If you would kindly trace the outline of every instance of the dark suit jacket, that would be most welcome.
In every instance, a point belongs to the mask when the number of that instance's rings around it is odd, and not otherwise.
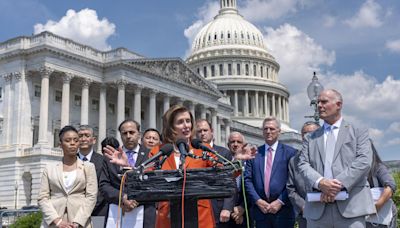
[[[282,201],[284,204],[281,209],[276,215],[288,218],[294,218],[294,214],[292,206],[290,202],[286,188],[286,183],[288,179],[288,164],[290,159],[295,155],[296,151],[295,149],[284,144],[278,143],[277,150],[274,159],[271,173],[270,184],[270,197],[266,198],[264,187],[265,153],[265,145],[259,147],[255,158],[246,162],[246,168],[244,174],[246,191],[252,205],[254,205],[258,199],[262,199],[268,202],[271,202],[278,199]],[[257,206],[253,206],[253,215],[255,220],[264,220],[265,216]]]
[[[107,202],[118,205],[120,184],[121,180],[121,176],[117,175],[122,172],[120,170],[120,166],[110,163],[109,159],[103,159],[103,170],[100,177],[100,191],[103,195]],[[155,204],[153,203],[146,203],[144,210],[144,228],[151,228],[155,226],[155,217],[156,219]],[[137,159],[135,165],[137,166],[144,162],[148,158],[149,154],[149,150],[141,145],[139,150]]]
[[[106,216],[108,212],[108,204],[99,190],[98,196],[97,194],[97,199],[95,207],[92,213],[92,216]],[[90,162],[94,164],[95,166],[96,174],[98,182],[99,182],[101,173],[102,172],[103,162],[103,156],[100,154],[94,151],[93,152]]]
[[[232,212],[235,204],[235,197],[229,197],[231,198],[216,199],[212,199],[212,204],[214,216],[216,224],[220,223],[219,219],[221,210],[228,210]],[[232,155],[230,151],[227,148],[215,145],[214,145],[212,149],[213,149],[219,153],[219,154],[225,158],[230,161],[232,160]]]

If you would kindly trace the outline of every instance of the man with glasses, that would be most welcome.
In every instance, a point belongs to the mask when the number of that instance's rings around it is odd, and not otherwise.
[[[77,156],[85,162],[90,162],[95,165],[97,180],[99,180],[103,164],[103,156],[95,151],[94,152],[94,147],[96,144],[96,138],[94,135],[93,128],[88,125],[82,125],[78,128],[78,132],[79,140],[80,144]],[[104,223],[104,219],[107,213],[108,209],[108,204],[101,193],[99,192],[97,196],[97,201],[94,209],[92,213],[92,219],[93,223],[102,225]]]

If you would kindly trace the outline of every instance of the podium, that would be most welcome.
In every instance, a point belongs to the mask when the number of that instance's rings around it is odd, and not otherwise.
[[[169,201],[170,205],[170,214],[171,228],[181,228],[181,205],[183,178],[183,170],[154,170],[156,171],[143,172],[135,171],[127,173],[126,187],[128,199],[134,199],[139,202],[150,202]],[[239,163],[234,163],[235,167],[230,165],[224,166],[196,169],[187,169],[186,174],[186,182],[184,196],[185,228],[198,228],[198,220],[197,201],[201,199],[226,198],[232,197],[236,191],[236,184],[234,176],[237,167],[241,167]]]

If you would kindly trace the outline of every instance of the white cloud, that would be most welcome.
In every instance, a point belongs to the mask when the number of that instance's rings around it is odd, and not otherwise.
[[[330,15],[327,15],[323,17],[323,26],[327,28],[333,27],[336,23],[336,18]]]
[[[107,43],[107,39],[115,33],[115,25],[111,23],[105,18],[99,20],[99,19],[95,10],[85,8],[78,12],[71,9],[66,12],[66,15],[62,17],[59,21],[54,21],[50,20],[45,24],[36,24],[34,27],[34,33],[37,34],[44,31],[49,31],[61,36],[69,38],[73,40],[96,48],[102,50],[107,50],[111,49],[110,45]]]
[[[344,23],[348,25],[353,28],[374,27],[372,28],[380,27],[383,23],[381,17],[380,19],[382,12],[382,7],[377,3],[373,0],[367,0],[361,7],[357,13],[356,15],[355,15],[351,18],[344,21]]]
[[[195,37],[201,29],[202,28],[215,16],[216,16],[220,8],[218,2],[214,1],[212,2],[208,2],[200,8],[199,9],[197,13],[197,17],[198,19],[191,25],[184,30],[184,35],[188,40],[189,44],[189,48],[186,50],[185,55],[185,59],[191,53],[191,49],[193,41],[194,41]]]
[[[267,1],[263,0],[248,0],[244,1],[243,5],[240,9],[240,13],[248,20],[253,21],[261,21],[267,19],[276,19],[281,17],[291,12],[296,12],[296,9],[299,2],[298,0],[271,0]]]
[[[344,112],[348,112],[360,117],[371,120],[378,120],[393,121],[397,120],[400,115],[400,106],[396,105],[400,96],[400,80],[396,80],[391,76],[387,76],[385,80],[381,83],[377,82],[375,78],[366,74],[359,70],[352,75],[340,75],[336,74],[328,75],[323,82],[325,88],[334,88],[342,93],[344,101]]]
[[[384,136],[384,132],[382,130],[374,128],[370,128],[369,130],[369,134],[372,140],[373,139],[375,141],[380,141]]]
[[[318,70],[320,66],[325,65],[331,66],[335,60],[335,53],[332,51],[325,50],[322,46],[318,44],[309,36],[294,26],[289,24],[285,24],[275,29],[269,27],[265,29],[265,42],[271,53],[276,59],[281,66],[279,74],[280,81],[287,86],[292,93],[298,93],[304,90],[311,81],[313,71]]]
[[[395,122],[391,123],[388,129],[388,132],[400,133],[400,122]]]
[[[387,142],[389,146],[390,145],[400,145],[400,138],[395,138],[393,139],[392,139]]]
[[[400,39],[396,40],[387,41],[385,45],[386,48],[394,52],[400,53]]]

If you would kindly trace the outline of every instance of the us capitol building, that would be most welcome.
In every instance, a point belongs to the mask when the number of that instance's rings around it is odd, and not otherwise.
[[[226,145],[227,136],[233,131],[241,131],[249,142],[260,145],[264,143],[261,128],[263,118],[270,115],[275,116],[282,121],[282,134],[280,140],[297,147],[300,143],[300,136],[291,129],[289,123],[289,93],[286,87],[279,83],[279,65],[267,50],[261,32],[238,13],[236,0],[220,0],[221,7],[217,16],[198,33],[193,43],[190,56],[184,61],[179,58],[148,58],[123,48],[119,48],[108,51],[101,51],[49,32],[44,32],[37,35],[17,37],[0,43],[0,183],[0,207],[17,208],[27,205],[36,205],[40,182],[41,172],[46,164],[59,160],[63,154],[59,147],[58,132],[64,125],[71,124],[77,126],[81,124],[88,124],[94,127],[98,142],[110,135],[118,137],[117,125],[126,118],[133,118],[142,125],[141,129],[162,127],[162,115],[172,104],[182,104],[188,107],[196,118],[205,118],[211,121],[215,135],[215,144]]]

